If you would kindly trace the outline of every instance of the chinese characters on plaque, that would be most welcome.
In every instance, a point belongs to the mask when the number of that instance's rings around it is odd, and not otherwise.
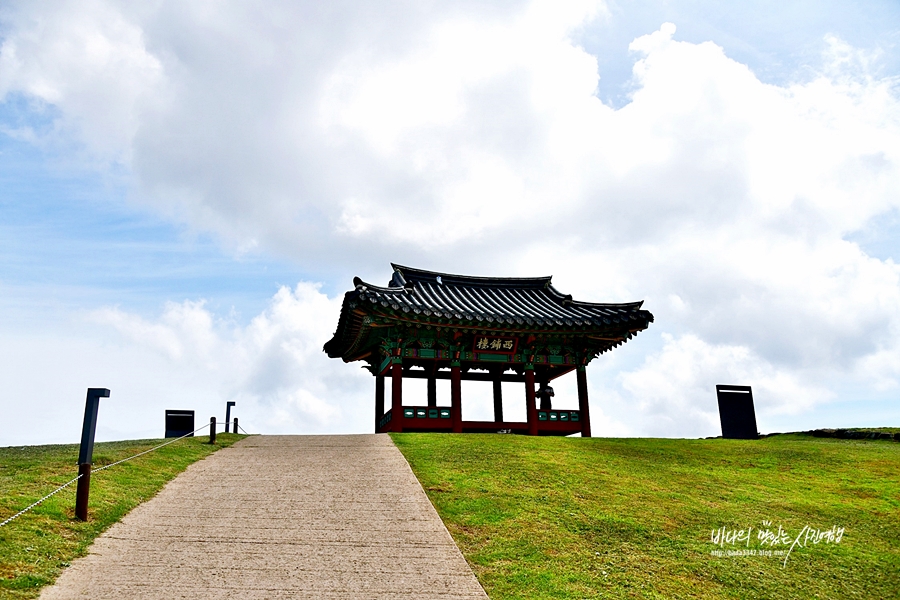
[[[474,343],[474,350],[478,352],[483,352],[507,354],[514,354],[517,346],[517,338],[508,337],[476,336]]]

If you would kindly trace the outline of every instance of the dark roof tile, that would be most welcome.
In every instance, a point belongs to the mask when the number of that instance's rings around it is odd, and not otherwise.
[[[420,270],[393,264],[394,272],[387,287],[374,286],[354,277],[354,290],[347,293],[335,337],[325,345],[330,356],[341,356],[343,344],[340,340],[361,327],[360,317],[348,314],[348,303],[359,301],[368,302],[377,312],[387,308],[408,316],[419,315],[466,324],[505,324],[521,330],[536,326],[543,328],[588,328],[587,333],[624,328],[613,324],[634,322],[641,329],[653,321],[653,314],[641,308],[643,302],[621,303],[593,303],[577,301],[552,287],[551,277],[523,278],[495,278],[466,276]]]

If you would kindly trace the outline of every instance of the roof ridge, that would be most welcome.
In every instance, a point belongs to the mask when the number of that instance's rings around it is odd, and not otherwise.
[[[485,285],[517,286],[538,288],[550,285],[553,276],[533,277],[492,277],[464,275],[425,270],[391,263],[393,270],[401,272],[406,281],[421,281],[436,282],[439,276],[442,283],[452,284]]]

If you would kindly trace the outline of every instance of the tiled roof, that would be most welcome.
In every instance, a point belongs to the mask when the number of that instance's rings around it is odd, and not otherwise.
[[[392,264],[394,275],[388,287],[377,287],[355,279],[359,300],[407,312],[470,321],[511,325],[586,326],[616,323],[625,320],[653,320],[652,315],[647,311],[640,310],[642,302],[619,304],[604,304],[575,301],[571,295],[562,294],[551,285],[551,277],[527,278],[494,278],[472,277],[431,272]]]
[[[332,357],[341,356],[345,347],[339,340],[357,336],[361,323],[348,313],[360,309],[366,313],[392,314],[404,319],[429,322],[438,325],[529,331],[535,330],[595,333],[644,330],[653,320],[653,314],[641,308],[642,302],[611,304],[582,302],[560,292],[551,285],[551,277],[525,278],[493,278],[464,276],[420,270],[393,264],[394,274],[387,287],[375,286],[354,278],[355,289],[346,294],[338,328],[333,339],[325,345],[325,351]]]

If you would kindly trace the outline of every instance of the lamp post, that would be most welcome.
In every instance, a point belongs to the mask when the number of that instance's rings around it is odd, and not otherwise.
[[[226,404],[226,412],[225,429],[225,433],[229,433],[230,429],[230,415],[231,407],[237,404],[233,401],[228,401]]]
[[[79,478],[77,484],[75,513],[77,518],[83,521],[87,521],[87,510],[89,497],[92,456],[100,398],[108,398],[111,390],[104,388],[89,388],[87,392],[83,428],[78,461]]]

